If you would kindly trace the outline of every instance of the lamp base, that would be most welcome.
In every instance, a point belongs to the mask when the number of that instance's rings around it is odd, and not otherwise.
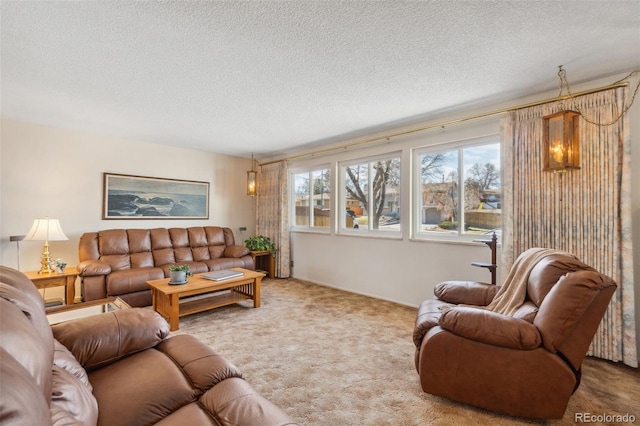
[[[40,274],[50,274],[56,272],[51,268],[50,264],[51,260],[50,256],[49,247],[48,241],[45,241],[43,249],[41,264],[41,269],[37,272]]]

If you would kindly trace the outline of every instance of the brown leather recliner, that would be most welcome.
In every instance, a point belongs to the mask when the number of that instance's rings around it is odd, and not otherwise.
[[[23,273],[0,265],[0,425],[151,425],[290,425],[295,423],[282,410],[264,398],[243,379],[240,370],[208,346],[189,335],[170,336],[166,321],[151,309],[136,308],[106,313],[49,326],[45,313],[43,300],[33,284]]]
[[[441,283],[434,289],[435,297],[423,302],[419,309],[413,337],[416,346],[415,361],[422,388],[426,392],[479,407],[515,416],[538,418],[563,418],[570,397],[580,384],[581,365],[600,322],[617,287],[614,281],[569,255],[552,254],[537,262],[531,270],[526,282],[526,295],[524,303],[510,316],[482,308],[490,304],[500,289],[496,285],[467,281],[452,281]]]

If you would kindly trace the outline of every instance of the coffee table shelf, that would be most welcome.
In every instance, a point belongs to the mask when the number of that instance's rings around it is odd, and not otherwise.
[[[230,291],[228,292],[220,291],[220,292],[201,298],[197,298],[192,300],[184,299],[180,302],[179,317],[189,315],[241,302],[246,300],[250,300],[252,298],[235,292]]]

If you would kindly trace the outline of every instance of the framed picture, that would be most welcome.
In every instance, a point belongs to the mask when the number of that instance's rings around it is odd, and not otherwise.
[[[104,173],[103,178],[103,219],[209,219],[209,182],[204,182]]]

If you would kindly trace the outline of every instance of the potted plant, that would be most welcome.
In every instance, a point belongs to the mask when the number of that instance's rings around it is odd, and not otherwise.
[[[270,251],[271,255],[275,257],[276,250],[275,243],[272,242],[269,237],[261,235],[257,235],[250,238],[245,241],[245,246],[251,251]]]
[[[170,279],[169,284],[186,284],[188,277],[192,275],[189,268],[188,263],[183,265],[173,265],[169,266],[170,275]]]

